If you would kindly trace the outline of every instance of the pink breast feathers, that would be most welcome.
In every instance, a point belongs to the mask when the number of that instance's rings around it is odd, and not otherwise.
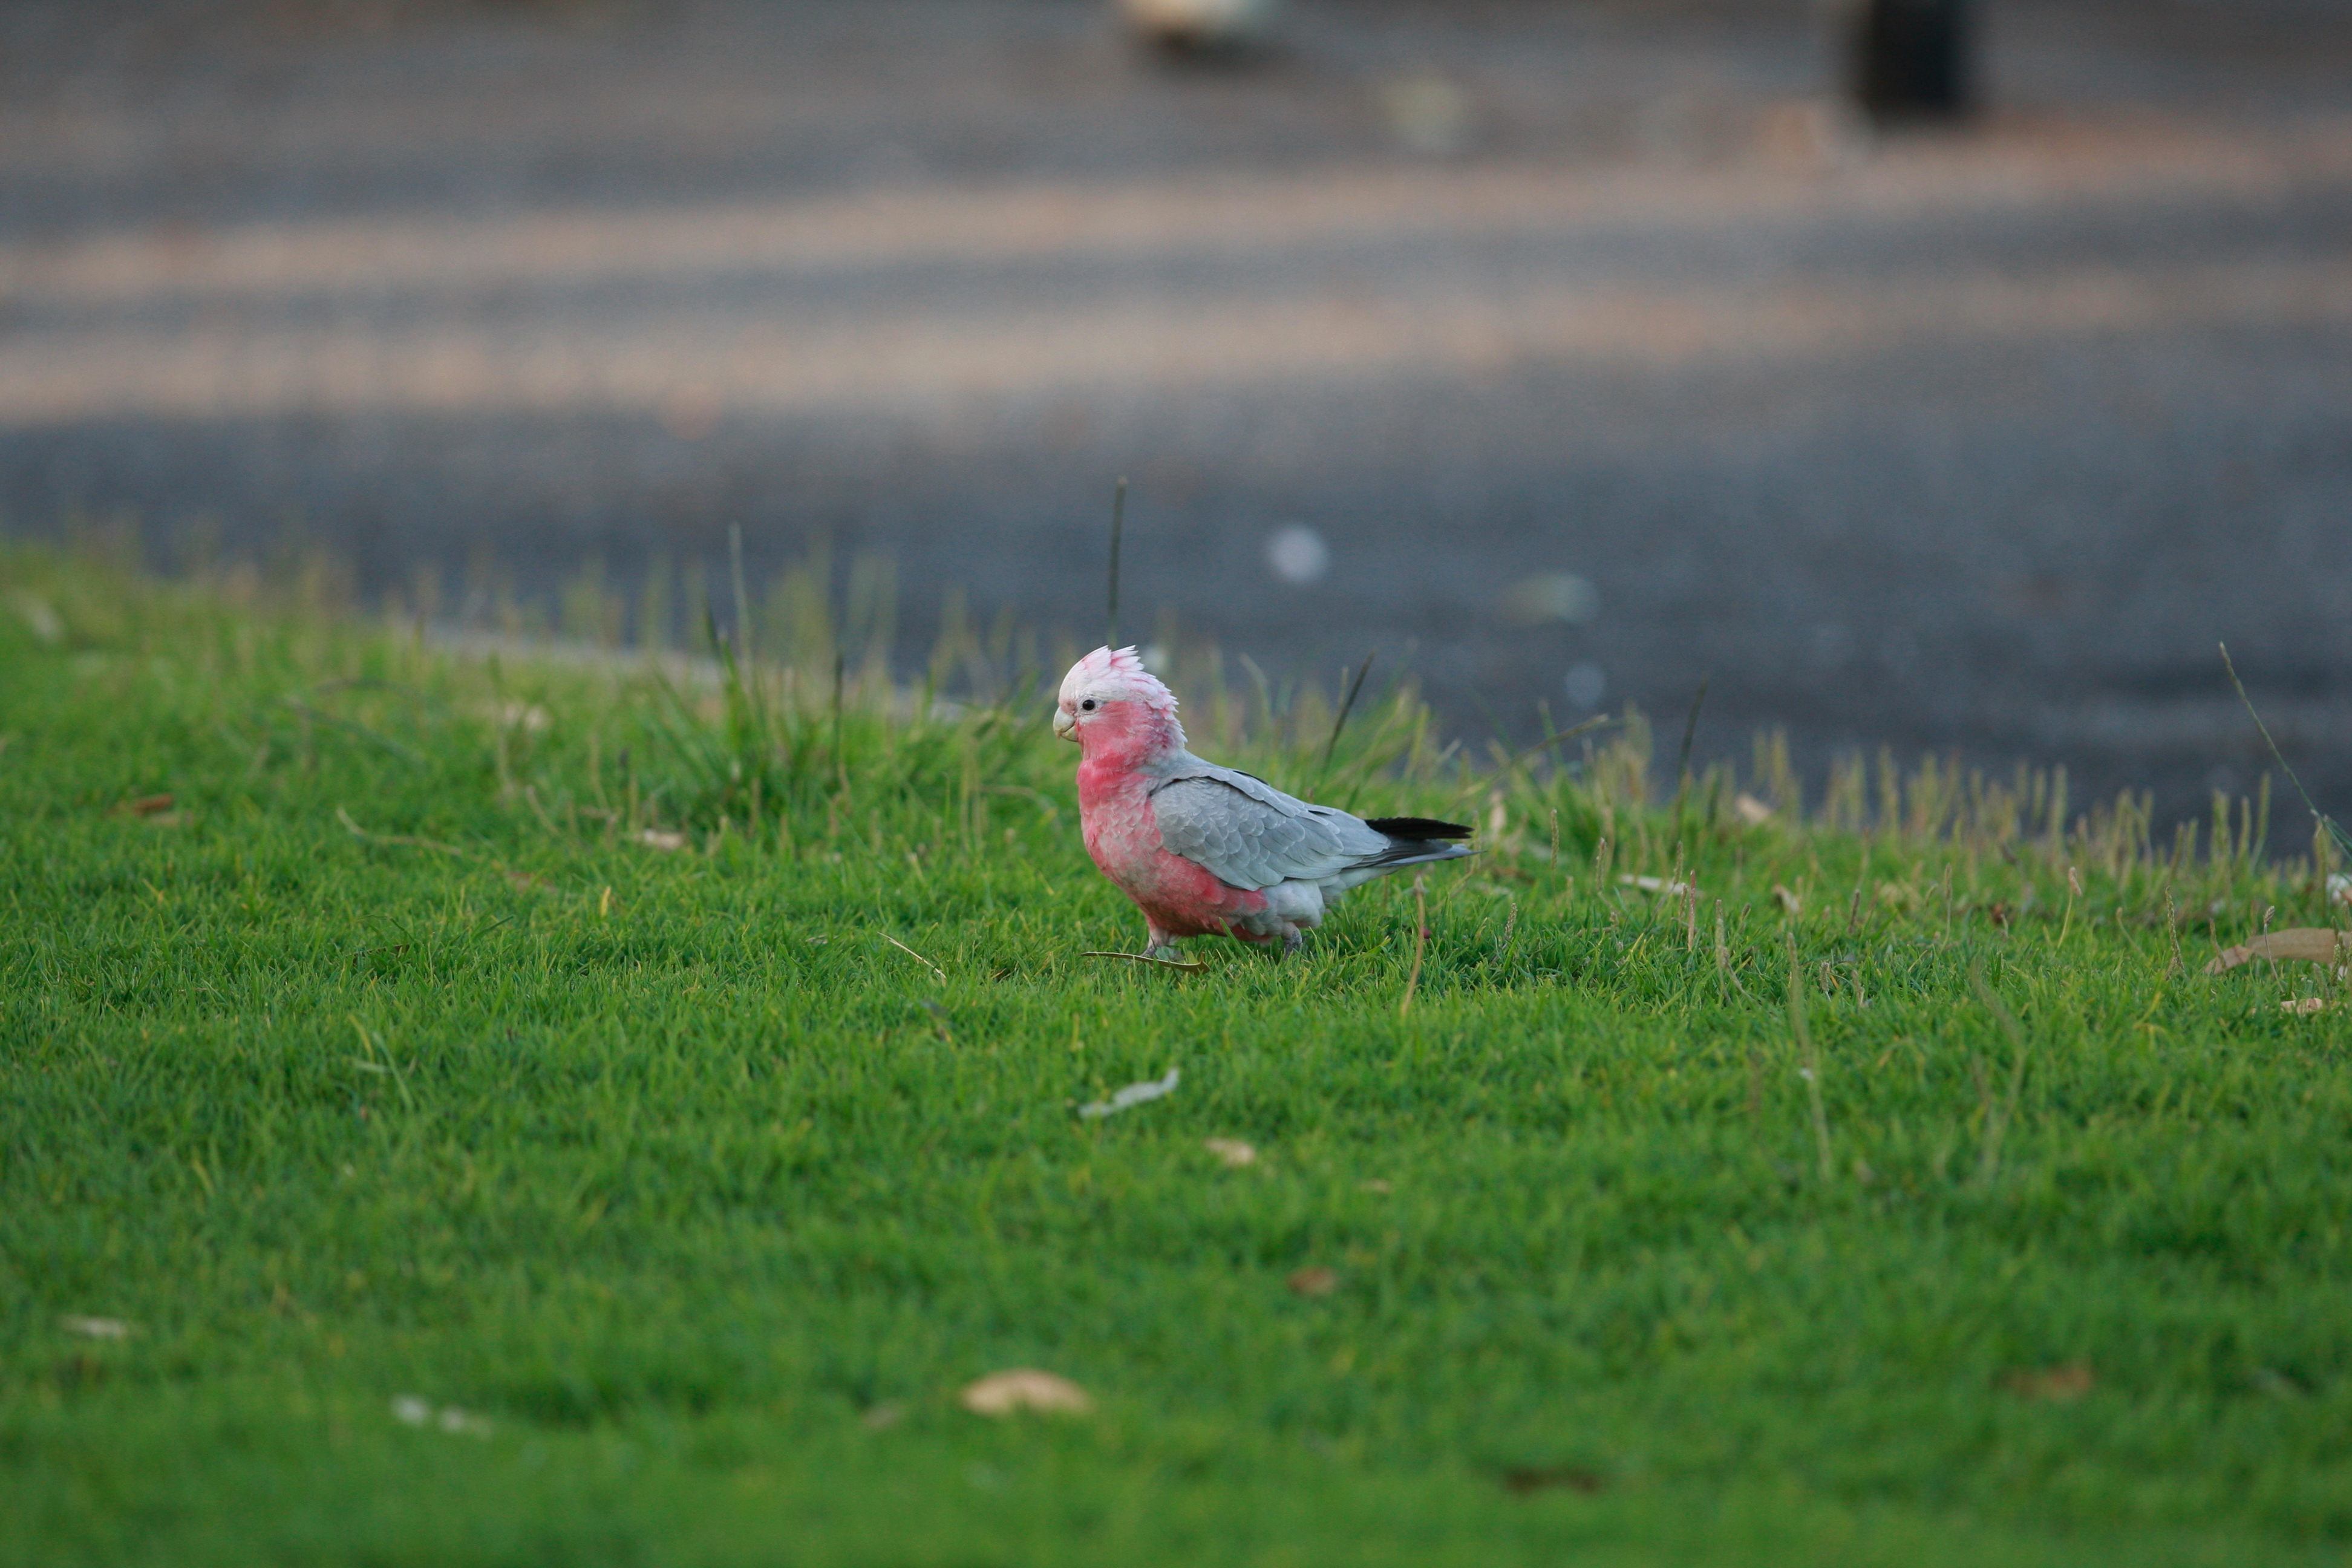
[[[1134,787],[1107,789],[1089,801],[1084,769],[1080,772],[1085,840],[1091,858],[1107,877],[1125,891],[1145,915],[1155,943],[1164,938],[1226,934],[1254,942],[1269,939],[1232,923],[1266,910],[1264,894],[1226,885],[1202,866],[1169,852],[1163,846],[1149,796]]]

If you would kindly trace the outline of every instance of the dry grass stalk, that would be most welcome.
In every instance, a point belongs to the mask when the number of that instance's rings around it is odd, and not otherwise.
[[[1087,951],[1081,953],[1082,957],[1111,959],[1150,965],[1187,973],[1206,973],[1208,966],[1204,962],[1167,959],[1150,955],[1106,951]]]
[[[1825,1184],[1832,1178],[1834,1167],[1832,1143],[1827,1121],[1818,1061],[1806,1017],[1796,944],[1793,934],[1789,939],[1790,969],[1788,1004],[1792,1032],[1800,1051],[1800,1074],[1807,1085],[1811,1122],[1817,1147],[1817,1161],[1820,1178]]]
[[[1411,969],[1399,1009],[1400,1020],[1409,1013],[1416,993],[1429,933],[1424,879],[1417,871],[1412,884],[1416,908],[1415,945]]]
[[[943,984],[948,980],[947,973],[941,967],[909,946],[886,932],[882,932],[885,941],[929,968]]]

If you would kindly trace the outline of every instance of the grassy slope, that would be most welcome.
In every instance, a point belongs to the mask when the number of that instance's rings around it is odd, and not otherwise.
[[[0,567],[65,621],[53,645],[0,605],[0,1562],[1310,1563],[2084,1562],[2336,1561],[2352,1531],[2345,1013],[2282,1016],[2319,972],[2197,973],[2212,937],[2323,919],[2310,879],[2230,861],[2151,862],[2127,822],[2068,842],[2028,836],[1998,797],[1950,815],[1926,789],[1912,834],[1738,826],[1719,794],[1682,819],[1706,896],[1696,911],[1615,889],[1615,872],[1672,873],[1674,819],[1628,805],[1632,754],[1604,752],[1580,778],[1511,776],[1486,858],[1430,878],[1433,934],[1409,1015],[1412,895],[1396,880],[1350,898],[1302,963],[1214,946],[1191,979],[1077,955],[1138,942],[1139,923],[1076,843],[1067,750],[1044,734],[1042,706],[893,727],[856,698],[772,735],[747,710],[680,739],[644,679],[464,660],[296,608],[257,616],[22,552]],[[1075,1377],[1100,1401],[1090,1419],[983,1422],[953,1404],[967,1379],[1024,1363]],[[1360,805],[1459,811],[1461,784],[1421,748]],[[1332,786],[1360,787],[1413,717],[1399,705],[1352,725]],[[1104,1121],[1073,1104],[1179,1066],[1176,1094]],[[488,1436],[394,1420],[404,1394],[486,1416]],[[1792,933],[1819,1075],[1809,1086],[1786,1005]],[[1314,738],[1252,753],[1281,783],[1316,775]],[[2025,1061],[1972,985],[1972,963],[2020,1019]],[[2174,973],[2165,889],[2200,914]],[[63,1313],[131,1320],[120,1342],[67,1332]],[[1203,1138],[1246,1138],[1263,1159],[1227,1170]],[[634,841],[647,822],[695,830],[676,854]],[[1576,1479],[1517,1496],[1499,1478],[1530,1467]],[[762,767],[760,831],[729,753]],[[109,807],[168,789],[174,810],[144,819]],[[1285,1288],[1304,1266],[1338,1274],[1328,1296]]]

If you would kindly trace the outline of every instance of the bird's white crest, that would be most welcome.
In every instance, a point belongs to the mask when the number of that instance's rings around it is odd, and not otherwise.
[[[1099,700],[1136,700],[1155,711],[1172,715],[1179,704],[1173,693],[1145,668],[1134,647],[1114,650],[1101,647],[1081,658],[1066,676],[1059,691],[1059,703],[1066,708],[1090,697]]]

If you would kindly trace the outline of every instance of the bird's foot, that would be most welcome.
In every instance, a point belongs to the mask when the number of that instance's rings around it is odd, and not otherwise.
[[[1181,961],[1181,953],[1172,939],[1156,938],[1149,942],[1140,956],[1151,960],[1171,962]]]
[[[1304,933],[1295,925],[1285,928],[1279,956],[1286,957],[1303,951],[1305,944]]]

